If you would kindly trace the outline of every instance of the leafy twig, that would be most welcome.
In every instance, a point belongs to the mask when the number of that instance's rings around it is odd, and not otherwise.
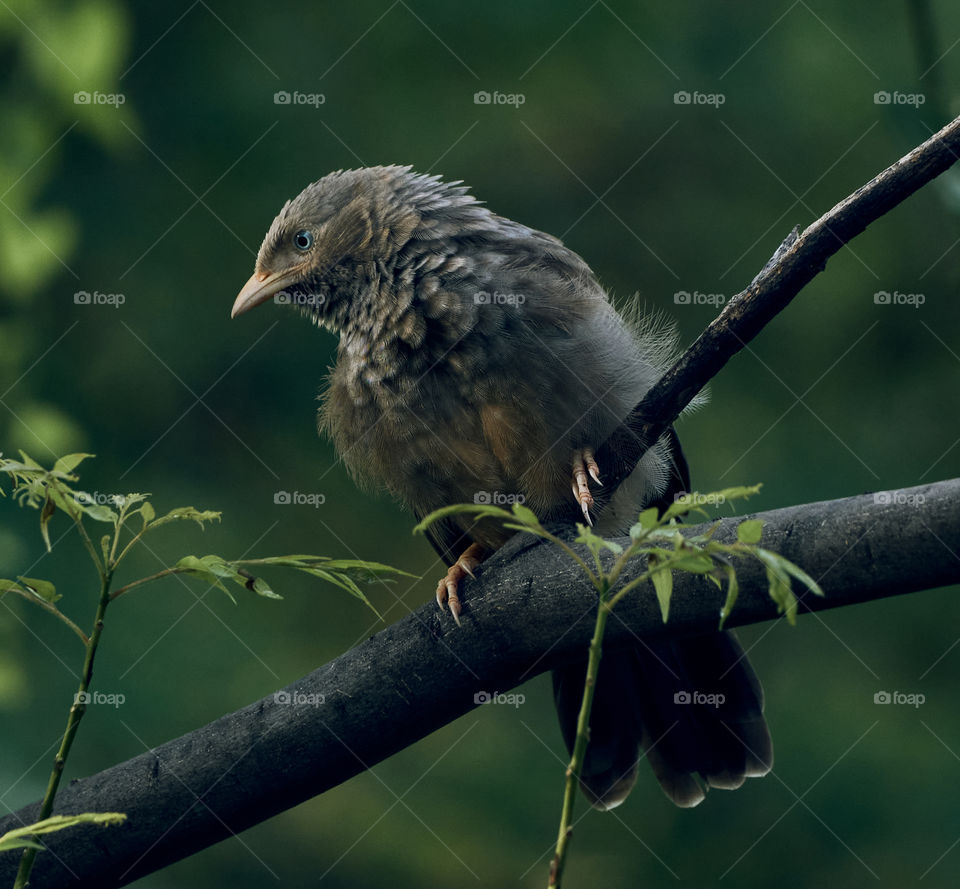
[[[233,598],[223,581],[229,580],[266,598],[281,599],[264,580],[248,571],[246,565],[292,568],[327,581],[350,592],[377,613],[357,583],[403,573],[382,564],[300,555],[229,561],[216,555],[182,557],[175,565],[110,590],[119,565],[145,535],[174,521],[194,521],[203,529],[208,522],[220,520],[220,513],[181,506],[158,518],[147,494],[135,493],[108,496],[105,503],[73,486],[77,479],[74,470],[89,454],[73,454],[61,457],[49,471],[21,451],[20,461],[0,458],[0,470],[13,481],[13,495],[20,505],[40,509],[41,536],[50,552],[49,522],[59,511],[71,518],[97,571],[99,579],[99,592],[92,630],[88,635],[55,605],[61,597],[50,581],[20,576],[17,581],[0,579],[0,596],[11,592],[43,608],[68,626],[84,642],[85,654],[81,678],[41,804],[38,824],[5,835],[9,848],[24,847],[14,887],[20,889],[26,888],[37,852],[44,848],[33,836],[87,821],[110,824],[126,817],[115,813],[89,813],[66,820],[50,818],[65,765],[87,706],[96,653],[102,636],[107,608],[113,600],[146,583],[179,573],[205,580]],[[101,536],[99,553],[85,526],[85,518],[111,525],[112,532]],[[138,515],[142,525],[125,545],[120,545],[127,523]]]
[[[739,523],[736,542],[725,544],[713,539],[717,524],[697,536],[683,536],[677,521],[692,512],[706,513],[702,505],[723,503],[746,498],[758,492],[759,486],[735,487],[705,495],[693,494],[680,498],[660,515],[655,507],[643,511],[630,531],[630,545],[626,547],[598,536],[588,527],[578,523],[576,542],[586,547],[592,556],[594,569],[569,545],[544,529],[532,511],[516,503],[511,512],[494,506],[467,504],[450,506],[426,516],[414,530],[422,532],[438,519],[458,514],[498,520],[507,528],[523,531],[558,544],[581,567],[599,596],[593,637],[589,647],[587,670],[574,745],[566,772],[561,817],[555,853],[550,866],[548,887],[560,887],[572,835],[572,818],[576,791],[589,741],[589,725],[606,624],[612,609],[628,594],[649,581],[657,597],[664,623],[668,620],[674,570],[703,575],[719,586],[727,580],[727,595],[718,625],[721,630],[735,603],[738,589],[733,557],[754,557],[766,566],[769,593],[790,622],[796,622],[797,600],[791,588],[791,577],[801,582],[816,595],[824,595],[815,581],[799,568],[774,552],[759,547],[763,523],[753,518]],[[639,556],[646,556],[646,570],[618,588],[617,584],[628,563]],[[614,555],[613,565],[606,569],[601,557],[604,552]]]

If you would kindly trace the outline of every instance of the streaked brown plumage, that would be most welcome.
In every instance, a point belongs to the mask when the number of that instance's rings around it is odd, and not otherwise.
[[[617,313],[587,264],[555,238],[493,214],[470,196],[464,186],[417,174],[404,167],[376,167],[330,174],[284,205],[264,238],[253,274],[234,303],[233,316],[274,297],[293,304],[310,320],[339,334],[339,349],[320,413],[320,424],[355,477],[393,492],[419,516],[437,508],[491,494],[520,497],[543,519],[571,519],[590,508],[589,485],[603,475],[590,456],[656,380],[665,359],[665,336],[649,325],[630,325]],[[591,743],[582,783],[589,799],[603,809],[620,803],[634,782],[639,751],[644,751],[665,790],[678,805],[694,805],[704,797],[697,775],[713,786],[738,787],[746,776],[768,772],[772,756],[758,681],[731,633],[636,647],[604,655],[591,727]],[[642,506],[665,502],[687,485],[686,466],[673,431],[652,448],[598,519],[601,532],[614,533],[632,524]],[[462,577],[509,536],[497,523],[452,519],[434,527],[433,544],[452,567],[437,589],[459,622]],[[571,744],[585,667],[579,662],[554,673],[554,687],[565,740]],[[727,703],[719,709],[675,702],[674,696],[684,690],[723,693]]]

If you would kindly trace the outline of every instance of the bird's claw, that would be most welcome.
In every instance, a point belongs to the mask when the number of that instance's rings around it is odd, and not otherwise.
[[[572,463],[573,476],[572,483],[573,496],[579,505],[588,525],[593,526],[589,508],[595,503],[589,488],[588,475],[596,483],[602,486],[599,474],[599,468],[592,449],[586,448],[574,452]]]
[[[449,569],[445,575],[438,583],[436,594],[438,604],[441,608],[446,604],[458,626],[462,625],[460,619],[461,607],[458,589],[460,582],[467,576],[475,579],[474,569],[480,565],[486,552],[478,543],[472,543]]]

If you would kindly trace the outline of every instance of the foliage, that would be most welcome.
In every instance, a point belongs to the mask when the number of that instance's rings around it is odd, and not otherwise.
[[[9,851],[19,848],[29,848],[40,850],[44,847],[36,841],[35,836],[57,831],[82,824],[99,824],[104,826],[124,823],[126,815],[119,813],[85,813],[76,815],[56,815],[23,827],[12,830],[0,836],[0,852]]]
[[[797,601],[790,578],[798,580],[816,595],[824,595],[817,583],[800,568],[776,553],[760,547],[762,520],[746,519],[738,524],[736,542],[727,544],[713,540],[719,522],[698,534],[684,535],[678,521],[693,512],[708,516],[701,504],[718,504],[744,499],[759,492],[760,485],[733,487],[705,495],[696,493],[682,496],[661,513],[654,507],[644,510],[629,531],[630,543],[627,547],[599,535],[586,525],[578,523],[575,542],[587,548],[590,558],[585,560],[573,547],[543,527],[533,511],[516,502],[510,511],[491,505],[459,504],[440,509],[426,516],[414,530],[423,533],[433,522],[449,516],[467,514],[473,517],[499,520],[505,528],[529,533],[558,545],[582,569],[599,596],[596,624],[591,645],[575,744],[565,779],[565,790],[555,855],[551,863],[548,887],[560,887],[572,832],[572,820],[575,791],[589,741],[590,714],[607,618],[615,606],[629,593],[650,582],[658,600],[664,624],[668,622],[674,570],[702,576],[727,591],[718,629],[722,629],[737,600],[738,588],[734,558],[754,557],[765,566],[770,596],[791,624],[796,623]],[[646,569],[630,581],[620,583],[624,569],[636,557],[646,557]],[[603,552],[614,555],[612,565],[601,560]]]
[[[184,574],[215,586],[235,601],[224,581],[229,581],[269,599],[280,599],[264,579],[248,571],[248,565],[290,568],[324,580],[347,591],[375,610],[357,583],[405,573],[381,564],[306,555],[292,555],[254,559],[228,560],[216,555],[184,556],[171,567],[113,589],[114,574],[127,555],[147,535],[172,522],[194,522],[203,530],[209,523],[220,520],[220,512],[179,506],[158,517],[149,494],[131,493],[99,499],[75,486],[78,478],[74,471],[91,454],[75,453],[59,458],[49,470],[21,451],[19,460],[0,458],[0,470],[13,482],[12,497],[22,506],[40,511],[40,531],[47,551],[51,551],[50,523],[58,513],[70,518],[98,573],[100,590],[92,629],[88,634],[58,607],[61,595],[51,581],[19,575],[16,580],[0,579],[0,598],[8,594],[19,596],[60,619],[80,640],[85,650],[82,674],[36,824],[13,831],[0,838],[0,849],[25,848],[14,889],[26,887],[37,851],[44,849],[34,836],[82,823],[117,824],[126,817],[118,813],[87,813],[67,818],[50,817],[62,773],[80,722],[86,709],[89,689],[107,607],[115,599],[144,584],[173,574]],[[107,532],[99,536],[96,545],[86,524],[87,520],[107,526]]]

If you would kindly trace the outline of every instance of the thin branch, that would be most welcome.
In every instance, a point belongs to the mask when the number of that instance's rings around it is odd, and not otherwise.
[[[462,628],[432,602],[283,690],[131,760],[61,788],[56,809],[66,812],[121,811],[129,820],[110,831],[81,827],[44,839],[55,854],[37,856],[31,889],[66,886],[105,889],[125,885],[342,783],[475,708],[477,691],[510,688],[583,655],[595,628],[597,594],[578,567],[557,547],[519,533],[484,564],[463,592]],[[765,521],[762,544],[801,566],[823,586],[825,598],[800,594],[800,613],[960,583],[960,483],[959,479],[876,496],[868,495],[776,510],[758,515]],[[604,646],[633,643],[637,636],[694,635],[716,629],[725,594],[709,581],[683,573],[676,577],[668,625],[663,625],[653,588],[642,586],[616,606],[617,620],[608,623]],[[727,625],[743,625],[777,617],[762,564],[752,558],[737,564],[741,593]],[[36,820],[36,803],[0,821],[0,833]],[[17,855],[0,854],[0,885],[12,884]],[[715,539],[733,542],[743,516],[722,520]],[[646,568],[639,558],[624,570],[621,581],[629,583]],[[683,530],[685,534],[702,533],[707,525]]]
[[[87,634],[73,621],[53,604],[35,593],[22,591],[14,587],[10,587],[0,591],[0,598],[9,593],[20,596],[29,602],[42,608],[65,624],[77,635],[85,646],[89,641]]]
[[[653,387],[624,422],[596,452],[597,461],[603,467],[605,487],[594,494],[599,509],[622,480],[628,476],[652,444],[656,442],[704,386],[780,312],[825,267],[827,260],[869,225],[960,160],[960,116],[816,220],[799,236],[792,232],[750,286],[729,300],[721,313]]]

